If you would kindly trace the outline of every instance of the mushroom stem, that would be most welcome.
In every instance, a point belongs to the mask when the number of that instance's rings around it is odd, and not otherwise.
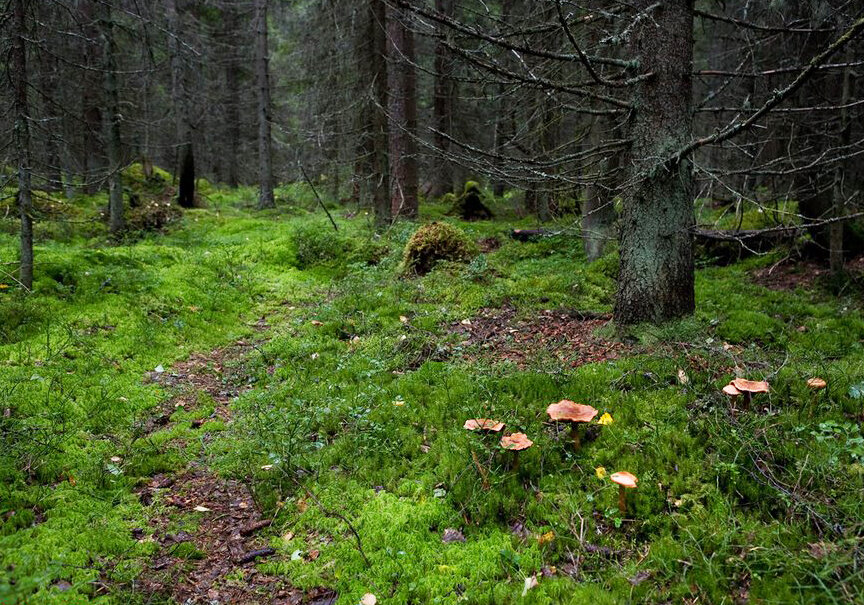
[[[487,491],[490,487],[488,479],[488,473],[485,468],[480,462],[478,457],[476,453],[472,449],[471,453],[473,461],[482,479],[482,488]]]
[[[513,451],[513,459],[511,467],[513,471],[518,471],[519,467],[519,456],[517,451]]]
[[[576,423],[572,423],[571,431],[571,435],[573,442],[574,447],[574,451],[579,451],[581,447],[581,440],[580,429]]]
[[[626,502],[626,489],[623,485],[619,485],[619,492],[618,503],[619,511],[622,516],[626,515],[626,509],[627,511]]]

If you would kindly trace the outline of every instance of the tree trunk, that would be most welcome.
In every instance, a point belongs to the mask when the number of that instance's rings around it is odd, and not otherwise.
[[[630,177],[621,218],[619,283],[615,308],[615,320],[620,324],[632,324],[645,321],[657,323],[692,313],[695,307],[694,272],[691,229],[694,225],[692,163],[686,159],[676,163],[658,164],[656,158],[665,158],[692,139],[692,110],[693,0],[669,0],[652,12],[652,18],[640,20],[630,39],[642,71],[654,73],[653,77],[640,83],[634,91],[634,114],[631,125]],[[652,0],[641,0],[634,3],[635,10],[647,10]]]
[[[11,64],[11,74],[14,84],[14,110],[15,122],[14,131],[17,156],[18,184],[18,201],[21,225],[20,242],[20,258],[19,281],[28,290],[32,289],[33,277],[33,233],[32,210],[32,164],[29,115],[26,48],[26,13],[25,0],[14,0],[13,10],[14,28],[14,37],[12,41]]]
[[[391,223],[390,182],[388,159],[389,126],[386,110],[388,106],[387,45],[386,22],[387,12],[384,0],[367,0],[366,5],[364,35],[358,44],[362,59],[365,81],[363,95],[366,99],[361,114],[361,134],[355,166],[354,187],[360,189],[371,190],[375,226],[381,227]],[[368,183],[368,188],[361,187],[360,183]]]
[[[227,156],[224,160],[226,180],[229,187],[237,187],[239,183],[238,160],[240,133],[240,77],[235,37],[241,26],[237,9],[232,3],[225,8],[225,36],[228,41],[229,55],[225,61],[225,82],[227,95],[225,101],[225,133],[227,140]]]
[[[112,235],[116,236],[121,233],[124,228],[124,211],[122,173],[122,144],[120,126],[119,92],[117,78],[116,50],[114,36],[114,24],[111,3],[106,3],[104,8],[105,16],[103,37],[104,55],[104,85],[108,116],[107,131],[109,170],[109,228]]]
[[[256,40],[256,77],[258,86],[259,156],[259,209],[271,208],[275,207],[273,186],[271,127],[271,102],[268,64],[269,60],[267,22],[268,0],[255,0]]]
[[[83,62],[89,68],[82,73],[83,83],[82,92],[83,144],[83,160],[82,164],[85,192],[92,195],[99,190],[100,178],[104,168],[103,155],[103,146],[100,135],[103,129],[102,103],[99,94],[101,88],[98,78],[98,70],[101,65],[101,58],[94,50],[100,33],[95,25],[94,4],[93,0],[85,0],[81,5],[83,28],[85,36],[83,51]]]
[[[171,60],[171,95],[175,118],[175,135],[177,143],[178,159],[175,172],[178,177],[178,193],[177,200],[180,206],[186,208],[194,208],[195,200],[195,167],[191,125],[189,116],[188,95],[185,70],[179,42],[180,26],[176,0],[166,0],[165,8],[171,42],[170,46]]]
[[[434,141],[436,152],[432,174],[431,197],[439,197],[454,191],[454,179],[453,168],[449,157],[450,141],[448,137],[453,131],[453,115],[456,84],[452,76],[454,63],[449,51],[443,41],[437,40],[435,48],[433,106]],[[438,12],[450,17],[454,17],[454,0],[435,0],[435,7]]]
[[[829,233],[829,257],[831,274],[837,279],[844,274],[844,223],[838,220],[830,224]],[[843,71],[842,78],[841,107],[839,119],[839,146],[843,148],[849,145],[851,138],[851,127],[846,106],[851,98],[851,69],[847,66]],[[832,212],[832,218],[839,219],[845,215],[845,201],[844,188],[845,162],[838,160],[834,173],[834,180],[832,190],[833,203]],[[852,47],[847,45],[844,62],[852,64],[854,57]]]
[[[389,146],[391,201],[392,218],[416,218],[418,214],[418,182],[416,150],[417,105],[414,37],[407,22],[409,15],[406,11],[394,8],[387,8],[387,27],[390,63],[388,73],[389,98],[388,111],[390,120],[389,131]]]
[[[599,164],[599,169],[603,174],[594,174],[590,180],[590,185],[585,188],[585,199],[582,205],[582,220],[581,225],[584,250],[589,263],[596,260],[604,254],[613,231],[615,215],[614,204],[615,175],[619,167],[620,157],[618,151],[613,151],[607,160]],[[609,120],[599,116],[591,126],[590,146],[595,147],[601,144],[606,130],[610,128],[614,118]],[[614,133],[616,129],[612,128],[610,132]]]

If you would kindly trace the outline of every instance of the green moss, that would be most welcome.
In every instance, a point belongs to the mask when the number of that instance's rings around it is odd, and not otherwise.
[[[790,293],[750,285],[749,272],[777,261],[767,257],[698,271],[698,313],[684,320],[632,330],[617,357],[579,366],[582,353],[604,351],[615,330],[562,333],[552,322],[558,310],[611,310],[617,272],[615,255],[585,265],[578,238],[560,237],[522,244],[505,237],[514,220],[456,223],[461,244],[495,236],[502,244],[471,263],[445,261],[420,279],[395,279],[416,225],[399,224],[377,239],[362,220],[343,220],[337,235],[320,214],[306,211],[307,188],[296,184],[281,189],[298,197],[290,214],[251,212],[254,190],[215,191],[206,209],[187,210],[171,230],[110,246],[82,224],[58,240],[47,230],[37,249],[37,289],[27,297],[11,288],[0,290],[0,390],[7,413],[0,414],[0,601],[42,603],[147,601],[130,586],[163,545],[134,539],[131,528],[151,526],[151,517],[192,533],[200,515],[168,506],[160,494],[146,507],[134,493],[156,474],[182,472],[191,462],[252,485],[256,502],[274,525],[256,534],[277,551],[257,567],[301,588],[332,586],[348,604],[370,591],[392,603],[735,602],[746,589],[752,602],[861,602],[864,588],[857,566],[864,512],[860,384],[864,382],[864,323],[860,300],[815,289]],[[195,405],[173,411],[169,423],[152,431],[146,421],[162,414],[171,389],[141,380],[145,372],[241,340],[256,345],[221,366],[226,390],[240,389],[227,424],[213,417],[213,399],[183,395]],[[564,397],[587,403],[615,418],[612,424],[592,427],[576,454],[564,431],[546,421],[545,406]],[[533,438],[535,446],[521,455],[518,470],[493,437],[469,434],[460,427],[470,417],[496,417]],[[738,367],[751,378],[770,377],[772,392],[733,416],[719,391]],[[597,466],[636,473],[641,485],[629,494],[630,515],[620,518],[615,485],[595,475]],[[16,235],[5,226],[0,232],[0,256],[14,258]],[[105,197],[74,199],[75,211],[91,217]],[[502,356],[494,340],[519,354],[534,338],[545,343],[536,354]],[[829,388],[815,395],[803,381],[818,374]],[[460,529],[466,542],[442,543],[447,528]],[[203,555],[191,542],[177,550],[193,560]],[[524,580],[536,574],[540,584],[522,598]],[[513,309],[511,321],[488,318],[505,307]],[[440,216],[447,208],[431,203],[425,216]],[[488,490],[474,461],[475,454],[487,473]],[[94,590],[108,579],[109,594]],[[272,328],[258,332],[262,316]]]
[[[467,262],[473,254],[472,245],[461,230],[447,223],[434,222],[420,227],[411,237],[404,250],[402,270],[407,275],[426,275],[439,261]]]
[[[737,309],[729,312],[725,320],[721,322],[717,328],[717,332],[720,337],[730,342],[737,343],[748,343],[753,342],[772,343],[783,339],[784,324],[776,318],[757,311]]]

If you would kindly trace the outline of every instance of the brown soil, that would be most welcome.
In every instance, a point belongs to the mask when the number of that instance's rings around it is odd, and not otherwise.
[[[621,342],[600,337],[595,334],[596,330],[611,321],[610,316],[575,311],[547,310],[533,317],[518,319],[515,308],[508,306],[501,309],[483,309],[478,316],[468,319],[470,323],[456,322],[451,326],[451,331],[465,335],[463,345],[469,348],[465,355],[469,357],[511,361],[524,368],[531,360],[550,356],[572,367],[618,358],[631,351],[631,347]]]
[[[793,291],[799,288],[806,289],[813,289],[818,281],[828,276],[830,272],[827,264],[810,260],[792,259],[785,259],[779,263],[753,271],[754,282],[773,290]],[[861,280],[864,276],[864,255],[850,260],[846,263],[846,271],[851,278]]]
[[[175,474],[154,476],[138,493],[145,506],[157,501],[162,505],[150,521],[151,537],[140,528],[132,531],[141,540],[156,540],[161,547],[137,580],[138,588],[152,597],[168,597],[185,605],[205,604],[246,605],[265,603],[288,605],[310,604],[325,605],[335,602],[337,594],[325,587],[303,592],[290,586],[281,578],[259,572],[255,564],[276,554],[261,536],[271,520],[263,518],[247,486],[237,481],[220,477],[207,467],[205,460],[196,460]],[[165,371],[147,373],[145,380],[158,383],[170,389],[173,395],[163,403],[159,412],[141,427],[147,432],[169,425],[171,415],[179,404],[191,411],[197,404],[197,393],[206,393],[216,404],[213,416],[227,422],[231,420],[230,401],[249,387],[245,382],[240,361],[255,345],[241,340],[226,348],[214,350],[207,354],[197,354]],[[195,556],[188,559],[190,548],[179,546],[187,542],[194,544]]]

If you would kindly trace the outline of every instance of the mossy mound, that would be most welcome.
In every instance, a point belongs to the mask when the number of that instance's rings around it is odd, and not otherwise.
[[[472,256],[472,247],[466,235],[459,229],[446,223],[432,222],[419,228],[412,236],[406,246],[403,257],[403,273],[410,275],[425,275],[430,271],[438,261],[468,262]]]
[[[473,181],[466,181],[463,193],[455,201],[453,205],[452,213],[458,216],[464,220],[487,220],[493,218],[493,214],[485,205],[482,200],[482,192],[478,183]]]
[[[182,217],[182,211],[177,205],[170,201],[164,200],[152,200],[130,209],[127,219],[127,228],[132,231],[152,232],[163,231]]]
[[[158,194],[163,192],[166,187],[170,185],[172,178],[170,173],[154,165],[150,164],[145,165],[139,162],[130,165],[123,169],[122,174],[124,187],[128,190],[130,194]]]

